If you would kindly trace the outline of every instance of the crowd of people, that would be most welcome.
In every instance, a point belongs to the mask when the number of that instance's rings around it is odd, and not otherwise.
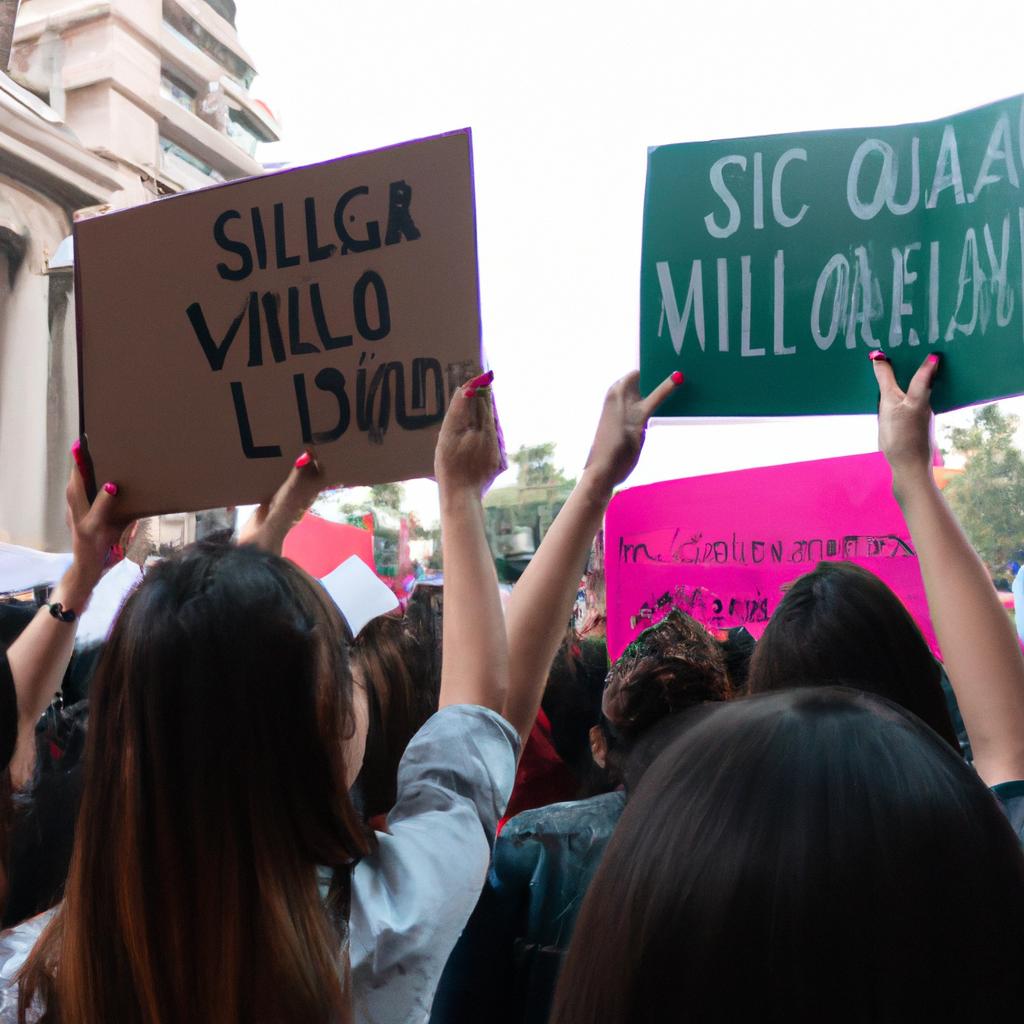
[[[898,596],[857,566],[826,562],[791,585],[757,644],[744,629],[717,635],[678,610],[643,632],[610,667],[600,630],[567,631],[583,566],[613,492],[638,462],[648,418],[683,379],[678,372],[643,398],[634,372],[609,389],[586,467],[503,610],[484,526],[482,494],[504,465],[488,373],[456,390],[441,429],[434,462],[441,507],[444,583],[440,636],[415,603],[352,636],[325,589],[280,555],[285,536],[325,483],[314,453],[302,453],[282,486],[234,542],[199,543],[147,570],[99,652],[74,652],[75,625],[125,528],[114,480],[88,500],[89,453],[77,447],[67,493],[74,549],[71,567],[36,614],[5,616],[0,663],[0,844],[6,931],[0,934],[0,1022],[73,1024],[231,1022],[633,1024],[640,1022],[1012,1020],[1024,1001],[1024,660],[1012,623],[932,478],[930,388],[940,360],[931,354],[903,391],[883,353],[875,351],[880,441],[919,561],[943,663],[938,663]],[[75,696],[56,712],[49,702],[62,685]]]

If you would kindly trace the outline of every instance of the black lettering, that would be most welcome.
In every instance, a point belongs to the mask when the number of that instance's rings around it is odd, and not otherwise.
[[[251,217],[258,264],[261,269],[267,269],[267,250],[265,234],[261,213],[258,208],[251,208]]]
[[[245,401],[243,386],[240,381],[233,381],[230,385],[243,453],[247,459],[270,458],[280,457],[282,453],[280,447],[275,445],[255,446]]]
[[[257,292],[250,292],[248,302],[249,328],[249,356],[248,367],[263,366],[262,347],[262,336],[261,317],[259,303],[259,296]]]
[[[765,541],[756,540],[751,542],[751,557],[754,564],[759,564],[764,561],[765,553]]]
[[[781,563],[783,560],[783,541],[773,541],[770,548],[771,560],[774,563]]]
[[[412,430],[423,429],[441,421],[445,412],[443,375],[440,362],[436,359],[421,357],[413,360],[411,371],[412,381],[412,393],[411,408],[424,411],[416,414],[406,412],[404,375],[401,364],[395,363],[398,371],[398,382],[396,386],[396,420],[403,429]],[[433,398],[434,412],[427,412],[426,379],[428,372],[432,374],[434,381]]]
[[[275,204],[273,208],[276,262],[277,269],[299,265],[300,257],[287,254],[284,211],[284,204],[280,202]]]
[[[299,414],[302,437],[305,444],[326,444],[339,439],[346,431],[350,422],[350,407],[345,387],[345,377],[340,371],[332,366],[319,371],[313,381],[318,389],[334,396],[337,403],[338,417],[336,424],[327,431],[313,431],[312,427],[304,374],[294,374],[293,381]]]
[[[212,370],[216,372],[222,369],[228,352],[241,324],[246,312],[245,306],[232,322],[220,344],[214,341],[199,302],[194,302],[187,308],[186,312],[194,331]]]
[[[299,288],[294,286],[288,288],[288,309],[289,347],[292,355],[315,354],[320,351],[313,343],[300,341]]]
[[[267,292],[262,295],[262,302],[267,323],[268,334],[271,352],[275,362],[283,362],[286,358],[283,335],[279,315],[279,296],[275,293]]]
[[[400,241],[403,237],[410,241],[416,240],[421,237],[421,232],[412,220],[410,209],[412,189],[404,180],[390,183],[388,218],[385,239],[385,245],[393,245]]]
[[[225,263],[217,263],[217,271],[223,279],[234,281],[244,280],[253,271],[253,264],[252,255],[248,247],[244,243],[228,238],[225,231],[225,226],[229,221],[242,218],[240,212],[236,210],[227,210],[216,219],[213,229],[214,240],[219,247],[238,256],[241,262],[238,268],[234,269]]]
[[[310,287],[311,304],[314,320],[321,343],[326,351],[352,346],[352,335],[333,336],[327,323],[323,305],[322,297],[319,283],[313,283]]]
[[[369,269],[355,283],[353,295],[354,315],[357,329],[360,335],[367,340],[372,341],[380,340],[388,335],[391,329],[389,302],[385,285],[379,274]],[[378,328],[371,328],[367,316],[366,299],[369,286],[373,287],[377,309]]]
[[[357,424],[359,429],[365,432],[372,443],[381,445],[390,420],[390,410],[391,398],[389,381],[388,364],[382,364],[375,372],[368,391],[366,385],[366,371],[360,367],[357,373]],[[374,405],[378,412],[374,418]]]
[[[307,252],[309,263],[328,259],[336,251],[337,245],[330,243],[323,245],[319,243],[316,216],[316,207],[314,198],[308,197],[304,199],[305,222],[307,245]]]
[[[379,226],[376,221],[369,221],[366,225],[366,238],[362,239],[354,238],[349,232],[345,222],[345,216],[348,203],[355,197],[359,195],[368,195],[369,189],[365,186],[360,186],[349,190],[341,196],[335,209],[334,217],[335,229],[342,244],[340,252],[343,256],[349,252],[361,252],[379,248],[381,244]],[[355,216],[350,214],[350,221],[355,222]]]

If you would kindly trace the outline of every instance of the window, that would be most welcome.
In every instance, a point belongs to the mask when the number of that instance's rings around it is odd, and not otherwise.
[[[193,113],[197,112],[197,93],[195,89],[166,70],[162,68],[160,92],[162,96],[168,98],[185,109]]]
[[[194,170],[217,182],[221,182],[225,180],[224,176],[211,165],[194,154],[161,135],[160,140],[160,147],[166,164],[173,166],[174,161],[184,162]]]
[[[262,136],[254,128],[249,120],[240,112],[233,109],[229,111],[229,119],[227,125],[227,135],[250,156],[254,156],[259,142],[263,141]]]

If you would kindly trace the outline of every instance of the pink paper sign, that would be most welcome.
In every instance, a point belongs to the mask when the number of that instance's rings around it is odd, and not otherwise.
[[[606,517],[606,569],[609,655],[614,659],[643,631],[677,607],[714,629],[744,626],[758,638],[782,597],[781,587],[824,561],[843,560],[856,563],[882,578],[904,602],[932,647],[937,650],[916,554],[899,508],[891,493],[891,474],[881,453],[873,453],[669,481],[622,491],[613,498]]]

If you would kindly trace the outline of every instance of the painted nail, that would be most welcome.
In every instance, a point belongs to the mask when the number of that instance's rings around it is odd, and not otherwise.
[[[309,452],[303,452],[296,460],[294,464],[296,468],[300,469],[310,464],[313,460]]]
[[[941,355],[937,353],[932,353],[927,356],[927,362],[934,368],[940,363]]]
[[[118,492],[118,487],[116,483],[108,482],[104,484],[103,488],[106,493],[112,496],[116,496]]]
[[[880,350],[874,350],[869,353],[869,359],[874,362],[877,361],[881,361],[890,362],[889,358],[885,353]]]
[[[681,371],[675,370],[671,375],[671,379],[674,385],[678,386],[682,384],[685,379],[684,375]]]
[[[473,389],[489,386],[492,382],[494,377],[494,372],[490,370],[468,382],[467,387]]]
[[[474,397],[476,393],[476,389],[470,386],[466,388],[464,393],[466,398],[469,399]]]

